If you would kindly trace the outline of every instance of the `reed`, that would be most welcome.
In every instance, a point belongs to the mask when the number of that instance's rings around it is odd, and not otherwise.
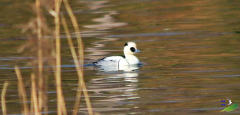
[[[67,111],[63,93],[62,89],[61,70],[61,51],[60,28],[61,23],[66,34],[71,53],[77,71],[78,77],[78,87],[76,97],[76,99],[73,110],[73,115],[78,114],[81,97],[81,92],[82,90],[86,102],[89,115],[93,114],[92,108],[83,76],[83,64],[84,60],[83,45],[79,27],[77,20],[67,0],[63,0],[65,7],[68,13],[75,31],[77,38],[78,50],[78,54],[74,47],[72,38],[70,33],[65,19],[63,15],[60,15],[60,8],[62,0],[54,0],[54,11],[50,7],[46,7],[50,14],[52,14],[54,18],[55,29],[54,30],[54,44],[52,44],[47,40],[42,38],[48,34],[47,28],[41,8],[43,4],[43,0],[36,0],[35,3],[36,18],[30,21],[25,30],[31,32],[32,36],[37,36],[37,40],[33,37],[29,40],[30,42],[26,44],[27,45],[22,48],[28,51],[31,49],[28,54],[34,54],[36,51],[37,62],[35,66],[37,72],[31,74],[31,108],[28,107],[27,99],[27,95],[24,84],[22,78],[21,72],[18,66],[15,66],[15,72],[18,79],[18,89],[19,97],[22,102],[22,114],[33,114],[40,115],[44,110],[44,114],[47,115],[48,111],[47,102],[47,80],[44,73],[44,61],[49,62],[46,64],[52,65],[52,68],[54,71],[57,95],[56,94],[57,100],[57,111],[58,115],[66,115]],[[5,98],[8,82],[5,82],[4,85],[1,96],[2,107],[3,115],[7,114],[7,111]],[[51,53],[47,53],[45,48],[49,48],[46,50],[51,50]],[[47,46],[44,46],[46,43],[51,45]],[[45,57],[49,57],[48,60],[45,59]],[[31,45],[35,43],[37,45]],[[50,47],[54,45],[56,47]]]
[[[31,95],[32,99],[34,112],[35,115],[40,115],[40,113],[39,108],[40,108],[38,103],[37,96],[36,86],[35,75],[33,74],[31,74],[31,79],[32,83],[31,81],[32,88],[31,86],[31,91],[32,97]]]
[[[76,51],[75,51],[73,43],[71,37],[69,30],[67,26],[66,20],[65,19],[63,15],[61,15],[61,19],[66,35],[70,48],[74,62],[75,65],[77,70],[78,75],[82,76],[80,75],[82,75],[82,71],[81,70],[79,66],[78,68],[79,64],[79,60],[78,62]],[[80,80],[79,79],[77,94],[75,104],[74,106],[73,115],[76,115],[78,111],[80,101],[81,95],[81,84],[82,84]]]
[[[41,24],[42,20],[41,22],[42,18],[41,20],[42,15],[41,17],[40,1],[38,0],[36,0],[35,4],[36,6],[37,22],[37,29],[38,45],[38,71],[39,85],[39,89],[43,89],[41,90],[39,90],[39,94],[38,98],[39,96],[38,101],[40,111],[41,110],[43,105],[44,95],[44,81],[43,83],[44,79],[42,74],[43,70],[43,58],[42,43],[42,29],[41,25],[43,24]]]
[[[80,33],[79,25],[78,25],[76,17],[73,13],[73,12],[69,4],[68,0],[63,0],[65,7],[68,13],[70,18],[75,31],[78,43],[78,45],[79,51],[78,49],[79,55],[80,65],[83,65],[83,60],[84,60],[83,56],[84,56],[83,52],[83,48],[82,39]]]
[[[9,82],[7,81],[5,81],[3,87],[1,95],[1,103],[2,107],[3,115],[7,115],[6,102],[6,101],[5,97],[7,88],[9,84]]]
[[[74,62],[77,72],[79,80],[78,85],[77,93],[74,107],[73,111],[73,115],[76,115],[78,113],[79,103],[80,105],[81,93],[81,86],[83,86],[84,88],[85,93],[86,91],[85,82],[84,83],[83,77],[83,73],[81,65],[79,66],[80,63],[79,62],[77,58],[77,54],[74,48],[74,47],[71,37],[66,21],[63,15],[61,15],[61,18],[62,22],[67,38],[70,48]],[[87,98],[86,101],[87,104],[91,106],[88,106],[88,112],[90,115],[94,114],[92,112],[91,104],[89,98]],[[83,61],[82,59],[81,61]]]
[[[15,66],[15,70],[18,80],[18,87],[19,97],[22,101],[23,107],[23,114],[29,114],[29,111],[27,102],[27,98],[25,88],[22,80],[22,76],[20,70],[18,66]]]
[[[65,103],[62,92],[61,81],[61,47],[60,36],[59,38],[60,34],[60,21],[59,17],[60,5],[61,4],[60,0],[55,0],[55,13],[54,17],[55,27],[55,36],[56,42],[55,44],[56,48],[55,52],[56,50],[56,69],[55,74],[57,95],[57,106],[58,106],[57,108],[58,114],[62,115],[62,114],[66,115],[66,110]]]
[[[72,42],[71,37],[68,30],[66,22],[63,16],[62,15],[62,19],[65,21],[62,21],[66,35],[67,35],[68,42],[72,53],[73,58],[75,58],[74,61],[75,65],[78,75],[78,87],[74,110],[73,115],[76,115],[77,113],[77,108],[79,107],[81,95],[81,87],[83,90],[83,92],[86,102],[89,115],[91,115],[93,114],[91,105],[90,100],[88,95],[87,90],[83,77],[83,68],[80,66],[83,65],[84,59],[83,45],[82,40],[80,33],[79,25],[78,25],[76,17],[73,13],[73,12],[69,4],[68,0],[63,0],[65,7],[68,13],[71,20],[72,24],[74,28],[78,43],[78,48],[79,60],[81,61],[78,61],[76,55],[77,55]],[[77,65],[78,64],[80,65]]]

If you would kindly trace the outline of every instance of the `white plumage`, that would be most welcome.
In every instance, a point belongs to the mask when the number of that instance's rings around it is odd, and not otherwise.
[[[129,42],[127,43],[126,43],[123,52],[124,50],[124,56],[112,56],[106,57],[101,59],[96,62],[93,62],[94,65],[103,66],[116,65],[120,66],[118,65],[131,65],[138,64],[140,63],[137,57],[132,54],[137,53],[141,52],[141,51],[137,49],[136,44],[133,42]]]

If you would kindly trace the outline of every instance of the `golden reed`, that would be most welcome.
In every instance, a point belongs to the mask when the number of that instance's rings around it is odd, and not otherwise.
[[[55,4],[51,6],[52,5],[47,4],[50,3],[45,0],[35,0],[35,8],[36,18],[30,21],[28,25],[23,31],[27,31],[28,30],[32,31],[32,36],[37,36],[37,41],[34,39],[30,39],[30,42],[25,45],[21,50],[23,51],[27,49],[32,48],[31,53],[37,52],[36,56],[37,58],[37,62],[36,66],[37,70],[36,74],[32,73],[31,76],[31,104],[30,109],[27,100],[27,95],[20,70],[18,66],[15,66],[15,70],[18,81],[18,87],[19,97],[22,102],[22,114],[34,114],[39,115],[44,113],[46,115],[48,114],[47,99],[47,79],[44,74],[44,57],[50,57],[48,61],[54,71],[55,80],[56,84],[57,98],[57,111],[58,115],[66,115],[67,111],[65,103],[64,96],[62,92],[61,75],[61,52],[60,29],[60,25],[62,24],[66,35],[71,52],[72,57],[77,71],[78,77],[78,88],[76,96],[76,99],[72,114],[75,115],[78,113],[81,96],[81,92],[82,90],[86,101],[88,112],[89,115],[93,114],[92,108],[83,76],[83,64],[84,60],[83,45],[79,27],[76,17],[73,12],[67,0],[53,0],[49,2]],[[68,13],[75,31],[77,37],[78,47],[78,53],[76,53],[70,33],[64,16],[60,14],[60,10],[62,2],[63,2],[66,9]],[[47,24],[45,23],[45,19],[42,12],[42,7],[47,9],[54,18],[55,30],[54,29],[55,42],[51,42],[51,40],[46,40],[42,37],[47,35],[52,32],[47,28]],[[1,101],[3,114],[6,115],[7,113],[6,101],[5,99],[7,88],[9,82],[5,82],[4,85],[1,96]],[[44,3],[47,3],[46,6],[44,7]],[[32,43],[37,44],[32,46]],[[45,51],[50,51],[51,53]],[[38,80],[38,83],[35,81]],[[47,50],[44,48],[48,48]],[[48,46],[45,45],[48,44]]]

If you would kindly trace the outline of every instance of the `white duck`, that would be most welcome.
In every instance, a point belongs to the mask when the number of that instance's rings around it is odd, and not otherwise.
[[[106,57],[101,59],[96,62],[93,62],[94,65],[102,66],[117,65],[117,66],[122,65],[131,65],[138,64],[140,63],[137,57],[132,54],[136,53],[140,53],[141,51],[137,49],[136,44],[133,42],[129,42],[125,44],[124,51],[124,56],[112,56]]]

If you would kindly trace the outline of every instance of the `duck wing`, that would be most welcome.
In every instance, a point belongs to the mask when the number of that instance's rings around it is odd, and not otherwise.
[[[125,59],[125,57],[123,56],[108,56],[110,57],[106,57],[99,60],[95,62],[92,63],[95,65],[99,65],[97,66],[102,65],[107,65],[105,66],[110,65],[117,65],[118,64],[120,60]]]

